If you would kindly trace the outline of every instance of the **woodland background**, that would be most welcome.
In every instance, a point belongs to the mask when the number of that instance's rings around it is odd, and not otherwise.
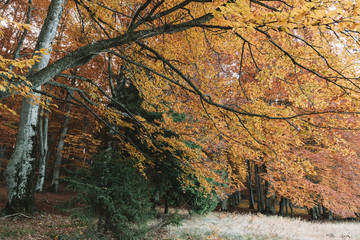
[[[97,218],[93,231],[96,236],[113,236],[127,239],[142,238],[149,230],[146,223],[156,215],[155,207],[161,205],[166,215],[171,207],[181,207],[200,214],[212,211],[221,201],[221,210],[226,211],[229,206],[239,206],[245,199],[248,208],[263,214],[294,215],[295,209],[304,209],[312,219],[357,218],[360,211],[359,106],[359,23],[360,4],[356,1],[338,1],[188,0],[146,0],[142,1],[118,0],[7,0],[0,3],[1,54],[0,59],[0,147],[1,167],[7,186],[8,200],[3,214],[29,214],[37,211],[35,192],[58,192],[60,183],[64,183],[77,194],[66,207],[87,225],[94,225],[92,219]],[[176,214],[164,218],[160,225],[166,225],[178,221]]]

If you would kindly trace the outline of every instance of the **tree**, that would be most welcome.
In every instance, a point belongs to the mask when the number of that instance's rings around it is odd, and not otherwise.
[[[150,190],[148,187],[148,181],[139,173],[130,159],[124,159],[116,153],[109,151],[104,151],[94,156],[92,165],[80,179],[71,179],[70,184],[71,188],[77,191],[78,195],[72,200],[71,205],[75,205],[73,213],[79,216],[87,225],[90,232],[95,218],[97,221],[97,232],[106,236],[110,233],[114,239],[143,239],[146,232],[148,220],[152,218],[154,213],[151,209],[150,199]],[[78,205],[85,206],[79,208]]]
[[[35,101],[34,97],[30,98],[26,98],[24,97],[21,110],[20,120],[17,140],[14,152],[7,166],[5,173],[8,189],[8,196],[7,211],[10,212],[24,210],[29,212],[34,211],[34,183],[36,140],[36,129],[38,116],[39,106]],[[34,55],[38,55],[38,62],[35,62],[33,67],[28,73],[30,76],[32,72],[40,70],[46,66],[50,59],[50,55],[39,50],[47,49],[51,49],[51,45],[54,40],[64,7],[64,1],[53,1],[49,8],[48,14],[40,33],[37,43],[34,50]],[[29,13],[33,9],[29,6]],[[40,90],[40,85],[35,89]],[[21,183],[17,182],[21,179]]]
[[[12,81],[4,75],[0,97],[5,98],[18,93],[14,88],[43,93],[38,88],[44,84],[67,89],[75,92],[73,101],[95,114],[100,122],[111,127],[107,120],[114,119],[119,124],[128,124],[122,119],[132,119],[132,126],[143,135],[142,140],[150,143],[159,139],[151,138],[151,133],[157,129],[166,127],[180,135],[184,142],[188,141],[210,150],[217,145],[230,145],[222,149],[235,149],[236,154],[222,154],[220,158],[207,159],[204,153],[195,152],[178,141],[167,141],[171,152],[178,148],[185,153],[189,172],[196,174],[206,189],[212,189],[206,182],[206,178],[221,179],[213,169],[230,169],[234,166],[241,166],[242,171],[232,171],[240,175],[246,172],[245,161],[251,160],[258,166],[266,165],[266,172],[263,177],[268,183],[270,188],[300,205],[313,205],[319,197],[316,193],[322,187],[329,186],[325,202],[337,200],[329,193],[336,188],[333,183],[313,181],[316,175],[326,176],[336,167],[325,162],[327,153],[335,159],[346,158],[341,167],[358,158],[335,129],[353,130],[359,127],[357,115],[359,87],[357,81],[356,64],[358,28],[358,5],[352,1],[326,2],[288,1],[271,2],[237,0],[233,1],[214,0],[154,1],[147,0],[139,2],[102,0],[97,1],[77,0],[66,5],[74,26],[63,27],[60,45],[61,51],[43,55],[40,61],[44,64],[49,56],[53,62],[45,67],[33,66],[37,71],[29,70],[25,80]],[[103,62],[102,67],[120,73],[123,63],[131,64],[136,71],[135,86],[144,99],[143,108],[150,110],[156,107],[165,109],[169,106],[177,112],[184,112],[188,118],[184,123],[174,122],[167,111],[163,111],[164,122],[154,125],[120,105],[121,110],[105,109],[112,97],[108,94],[113,87],[105,80],[105,74],[97,64]],[[9,192],[9,204],[17,208],[12,196],[21,199],[31,198],[31,191],[22,196],[15,190],[16,186],[31,185],[27,177],[21,177],[22,184],[15,184],[23,167],[30,169],[34,158],[27,154],[18,171],[14,170],[18,150],[16,149],[7,169]],[[52,0],[51,5],[62,5],[58,9],[48,8],[48,18],[54,31],[59,24],[60,18],[49,18],[56,10],[60,17],[66,2]],[[146,160],[139,148],[118,132],[118,137],[122,139],[124,148]],[[22,144],[28,148],[28,154],[34,149],[33,130],[30,135],[17,141],[17,149],[21,149]],[[329,204],[329,208],[349,216],[359,208],[356,201],[349,210],[343,211],[344,204]],[[73,85],[52,80],[62,74],[70,75],[78,81]],[[356,170],[339,175],[343,186],[350,174],[356,185],[358,180],[353,173],[358,171],[358,167],[353,164]],[[36,109],[36,105],[23,106],[19,130],[27,129],[24,124],[25,110]],[[29,46],[30,52],[38,51],[51,45]],[[105,63],[103,52],[111,53],[115,58]],[[77,68],[79,73],[76,77],[68,72],[72,68]],[[299,187],[305,180],[307,184],[306,188]],[[41,32],[46,32],[47,19]],[[41,33],[37,41],[43,42]]]

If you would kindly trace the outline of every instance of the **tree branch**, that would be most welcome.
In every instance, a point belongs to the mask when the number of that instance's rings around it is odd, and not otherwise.
[[[185,23],[170,25],[166,25],[151,29],[136,31],[131,31],[114,38],[93,42],[67,55],[44,68],[39,71],[34,72],[27,77],[27,80],[32,84],[30,85],[23,81],[18,81],[9,83],[10,86],[17,87],[27,86],[32,89],[34,89],[49,81],[64,70],[81,65],[87,62],[99,53],[111,48],[127,44],[140,40],[164,34],[170,34],[183,31],[192,28],[209,21],[214,18],[212,14],[207,14]],[[8,86],[7,90],[0,92],[0,99],[2,99],[10,96],[15,93],[11,93]]]

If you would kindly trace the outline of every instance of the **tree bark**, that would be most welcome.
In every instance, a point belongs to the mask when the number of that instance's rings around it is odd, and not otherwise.
[[[308,210],[310,216],[312,220],[317,220],[318,218],[316,207],[317,206],[313,206],[312,208]]]
[[[249,209],[255,209],[255,205],[254,194],[252,186],[252,176],[250,162],[249,160],[246,160],[246,164],[248,173],[247,178],[249,194]]]
[[[34,183],[36,155],[36,129],[39,105],[33,104],[33,99],[23,99],[21,110],[20,124],[16,144],[15,149],[11,157],[4,174],[7,182],[8,194],[8,202],[6,208],[6,213],[21,212],[33,212],[36,210],[34,194]]]
[[[1,167],[5,156],[6,146],[2,145],[0,145],[0,170],[1,172]]]
[[[61,134],[56,152],[56,158],[54,164],[53,171],[53,175],[51,185],[49,189],[49,191],[56,192],[58,192],[58,189],[61,165],[62,163],[62,151],[64,146],[64,142],[67,132],[70,119],[70,115],[72,104],[68,102],[66,107],[65,114],[65,118]],[[73,96],[73,93],[69,92],[66,99],[70,101]]]
[[[265,202],[265,208],[264,212],[267,214],[273,215],[276,213],[275,204],[275,198],[276,196],[274,191],[271,195],[271,182],[267,181],[266,180],[264,185],[265,191],[264,192]],[[264,173],[267,173],[267,170],[265,165],[263,165],[262,168]]]
[[[284,197],[281,197],[281,199],[279,205],[279,210],[278,215],[280,216],[284,216],[284,210],[286,202],[286,201]]]
[[[224,199],[221,200],[221,211],[228,212],[228,206],[227,208],[228,202],[228,196],[225,196]]]
[[[8,192],[8,202],[5,210],[7,213],[18,212],[34,212],[36,209],[34,194],[35,190],[35,170],[37,137],[36,130],[39,114],[39,105],[35,103],[34,99],[30,98],[23,98],[17,139],[15,149],[11,157],[4,174],[7,182]],[[49,7],[48,12],[38,38],[35,50],[36,51],[44,48],[51,52],[51,46],[54,40],[61,17],[66,4],[66,0],[52,0]],[[28,76],[30,76],[34,73],[36,73],[47,66],[50,58],[50,54],[44,54],[36,53],[42,56],[41,61],[34,65]],[[33,88],[40,90],[41,83],[39,85]]]
[[[294,218],[294,207],[290,200],[288,199],[290,209],[291,217],[292,218]]]
[[[257,200],[257,204],[258,210],[259,212],[263,212],[265,208],[264,203],[262,188],[261,179],[259,173],[260,175],[260,171],[259,171],[261,168],[259,166],[255,165],[255,176],[256,184]]]
[[[239,206],[241,202],[241,191],[237,191],[233,193],[232,193],[230,197],[229,198],[229,206]]]
[[[46,98],[45,103],[45,108],[41,106],[41,112],[39,118],[39,146],[40,150],[38,174],[38,178],[35,191],[42,192],[45,178],[46,168],[48,149],[48,128],[49,116],[49,112],[48,108],[50,104],[50,100]]]

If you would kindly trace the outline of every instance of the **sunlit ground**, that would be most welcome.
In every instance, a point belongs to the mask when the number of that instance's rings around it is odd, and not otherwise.
[[[188,220],[184,220],[181,226],[171,226],[167,228],[168,232],[166,239],[278,239],[301,240],[306,240],[317,239],[321,240],[338,239],[360,239],[360,222],[347,222],[343,221],[337,222],[333,221],[323,222],[317,221],[317,222],[273,216],[266,216],[259,214],[243,214],[221,213],[215,212],[204,216],[197,216]]]

